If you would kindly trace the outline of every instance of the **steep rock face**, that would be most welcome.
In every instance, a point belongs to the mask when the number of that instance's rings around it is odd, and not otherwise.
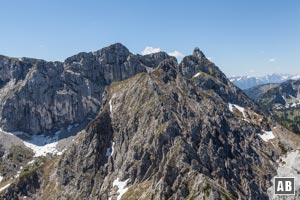
[[[67,59],[63,63],[59,62],[48,62],[41,60],[30,59],[26,58],[18,59],[1,56],[0,59],[0,125],[4,130],[11,131],[22,131],[30,133],[40,133],[58,129],[69,124],[82,122],[88,118],[96,116],[99,110],[102,100],[102,95],[106,86],[110,84],[114,81],[120,81],[128,78],[138,73],[145,72],[148,67],[157,67],[153,63],[149,66],[146,66],[149,55],[145,57],[131,54],[126,47],[118,43],[95,52],[87,53],[80,53]],[[167,58],[166,53],[161,59]]]
[[[41,131],[40,127],[44,127],[46,130],[51,128],[52,120],[54,120],[48,110],[49,108],[55,112],[57,109],[49,106],[54,104],[54,98],[52,98],[56,93],[57,88],[61,87],[61,82],[58,80],[63,70],[62,64],[58,63],[47,63],[43,61],[37,61],[37,63],[32,66],[24,79],[18,80],[13,77],[9,82],[13,84],[5,85],[1,90],[9,90],[2,100],[0,112],[1,114],[1,125],[6,130],[17,130],[37,132]]]
[[[275,161],[278,157],[271,147],[265,143],[258,137],[257,133],[261,132],[261,127],[241,119],[234,115],[229,109],[227,100],[238,101],[245,99],[244,105],[248,105],[250,109],[255,109],[255,105],[244,94],[239,92],[213,64],[207,62],[205,57],[196,51],[194,55],[183,59],[179,67],[174,59],[163,60],[153,72],[139,74],[129,79],[110,86],[104,94],[103,105],[98,117],[90,123],[80,140],[65,153],[59,163],[56,177],[64,192],[60,194],[56,194],[55,198],[94,199],[118,199],[122,187],[115,182],[123,182],[128,189],[127,193],[123,194],[122,199],[195,199],[208,198],[213,199],[228,198],[267,199],[267,189],[270,185],[270,180],[275,171]],[[223,86],[234,97],[223,97],[218,88],[200,85],[201,80],[208,81],[212,80]],[[192,70],[195,74],[203,72],[208,79],[198,76],[193,77]],[[207,69],[201,64],[203,60],[209,65]]]
[[[104,48],[98,51],[90,53],[81,53],[77,55],[71,57],[67,59],[64,64],[66,69],[76,73],[78,73],[94,82],[98,81],[102,81],[106,84],[109,84],[114,81],[120,81],[130,77],[136,74],[142,72],[146,72],[144,67],[136,55],[131,54],[128,49],[121,44],[117,43],[117,44]]]

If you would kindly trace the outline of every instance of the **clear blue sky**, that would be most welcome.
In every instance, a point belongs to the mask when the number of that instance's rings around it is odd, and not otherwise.
[[[94,51],[113,43],[120,42],[127,46],[132,53],[140,53],[148,46],[158,48],[167,52],[178,51],[185,55],[191,54],[194,47],[197,46],[209,57],[228,75],[263,75],[269,73],[300,73],[300,0],[236,0],[182,1],[142,0],[136,1],[90,0],[3,0],[0,3],[0,54],[15,57],[33,57],[48,60],[58,60],[62,61],[67,57],[82,51]]]

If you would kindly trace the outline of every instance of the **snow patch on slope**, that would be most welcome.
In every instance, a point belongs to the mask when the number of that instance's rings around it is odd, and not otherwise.
[[[21,166],[19,170],[18,169],[16,176],[15,174],[14,178],[18,178],[20,175],[23,169],[23,166]]]
[[[6,189],[10,186],[10,183],[0,188],[0,192],[4,191]]]
[[[264,133],[262,134],[258,134],[261,138],[263,141],[268,142],[270,140],[275,138],[275,136],[272,131],[264,131]]]
[[[201,72],[199,72],[192,77],[195,78],[201,75]]]
[[[58,152],[56,148],[57,142],[50,143],[42,146],[40,146],[27,142],[24,141],[25,146],[26,146],[33,150],[34,154],[35,154],[34,157],[46,156],[48,154],[57,154]]]
[[[110,99],[109,104],[110,113],[112,113],[112,102],[111,104],[112,100],[113,99]]]
[[[113,99],[115,96],[115,95],[114,93],[109,101],[109,105],[110,113],[114,112],[113,111],[113,108],[112,103]]]
[[[35,161],[34,159],[30,161],[26,164],[28,165],[32,165],[36,162]]]
[[[292,80],[296,80],[300,79],[300,74],[298,74],[296,75],[291,77]]]
[[[22,141],[26,147],[30,148],[34,153],[34,157],[46,156],[48,154],[59,155],[60,153],[57,149],[56,144],[57,146],[57,141],[59,140],[59,136],[61,132],[61,130],[60,130],[56,132],[55,133],[53,137],[42,135],[30,135],[26,133],[22,132],[14,132],[12,133],[6,132],[0,129],[0,131],[4,133],[12,136],[16,136],[22,139]]]
[[[245,121],[248,121],[246,117],[245,110],[245,108],[237,105],[235,104],[228,103],[229,109],[232,113],[233,111],[233,109],[234,107],[240,111],[243,115]]]
[[[233,104],[229,103],[228,105],[229,107],[229,109],[232,113],[233,111]]]
[[[237,105],[233,105],[241,112],[242,112],[244,118],[246,119],[246,116],[244,111],[246,110],[242,107]]]
[[[105,157],[106,156],[108,158],[112,155],[113,155],[114,150],[114,146],[115,142],[112,142],[112,144],[111,148],[107,148],[106,151]]]
[[[61,131],[60,130],[56,132],[55,131],[54,137],[47,136],[43,135],[29,135],[26,133],[18,132],[14,133],[14,134],[28,137],[28,139],[23,141],[23,142],[28,148],[32,149],[35,155],[33,156],[36,157],[45,156],[48,154],[53,154],[55,155],[59,153],[59,152],[56,147]]]
[[[114,152],[114,148],[115,142],[112,142],[112,149],[111,154],[112,156]]]
[[[118,188],[117,193],[118,193],[117,200],[120,200],[124,193],[125,194],[127,192],[128,188],[127,186],[126,188],[127,182],[130,180],[128,179],[124,181],[120,181],[118,177],[117,179],[113,181],[113,187],[117,186],[116,187]]]

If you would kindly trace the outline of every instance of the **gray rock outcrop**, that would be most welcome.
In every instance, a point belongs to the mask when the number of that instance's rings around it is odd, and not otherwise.
[[[69,124],[79,123],[90,117],[95,117],[99,111],[102,100],[102,96],[106,86],[115,81],[120,81],[128,78],[138,73],[146,72],[147,68],[151,68],[156,67],[156,63],[151,61],[163,59],[169,57],[166,53],[161,53],[153,55],[141,56],[134,55],[127,50],[129,49],[118,43],[95,52],[87,53],[80,53],[74,56],[67,58],[63,63],[59,62],[48,62],[40,60],[24,58],[19,59],[0,56],[0,127],[7,131],[23,131],[31,134],[42,133],[58,129]]]

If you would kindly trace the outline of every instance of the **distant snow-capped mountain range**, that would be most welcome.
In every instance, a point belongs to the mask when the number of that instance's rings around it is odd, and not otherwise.
[[[237,76],[231,77],[229,78],[231,82],[232,82],[237,86],[242,89],[247,89],[258,85],[270,83],[281,83],[288,80],[295,80],[300,79],[300,74],[293,75],[287,74],[272,74],[268,75],[259,77],[251,76]]]

